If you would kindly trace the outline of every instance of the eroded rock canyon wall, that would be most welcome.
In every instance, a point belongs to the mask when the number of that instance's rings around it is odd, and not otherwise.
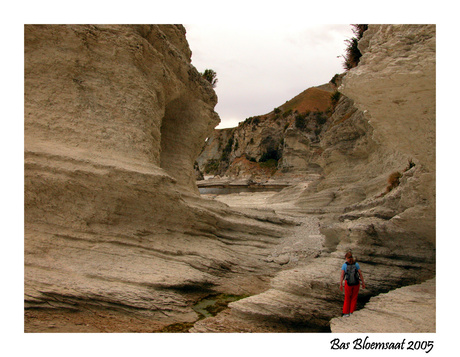
[[[40,25],[25,27],[25,147],[48,142],[58,145],[80,149],[109,158],[131,162],[150,163],[162,168],[173,176],[180,184],[191,189],[195,187],[190,173],[193,166],[192,157],[196,156],[206,135],[220,121],[213,109],[218,100],[214,92],[199,75],[190,63],[191,52],[185,39],[185,29],[180,26],[161,27],[149,26],[51,26]]]
[[[321,233],[326,237],[322,255],[310,263],[280,272],[272,281],[271,288],[264,293],[230,304],[232,313],[214,318],[212,322],[201,321],[193,329],[204,332],[216,330],[237,320],[252,321],[254,325],[266,321],[327,326],[331,318],[341,315],[342,295],[338,289],[339,271],[345,251],[352,250],[365,273],[367,288],[360,292],[360,304],[364,304],[368,298],[405,285],[420,283],[435,276],[435,25],[370,25],[359,45],[363,55],[360,64],[346,74],[339,89],[343,95],[320,135],[320,153],[314,161],[321,167],[321,177],[307,186],[299,184],[282,191],[271,198],[271,203],[291,201],[304,212],[314,214],[321,218]]]
[[[435,237],[435,198],[436,140],[436,34],[434,25],[387,25],[385,26],[371,26],[359,43],[359,48],[363,54],[359,66],[347,75],[341,88],[342,92],[353,99],[358,107],[364,110],[366,118],[374,129],[373,138],[376,142],[408,156],[417,168],[415,175],[408,179],[410,187],[401,197],[401,203],[406,205],[405,211],[400,213],[397,224],[433,242]]]
[[[311,327],[327,330],[331,319],[340,315],[342,295],[338,288],[339,271],[345,250],[352,249],[364,270],[368,288],[362,292],[360,304],[377,295],[408,284],[420,282],[435,276],[435,27],[430,25],[370,25],[359,45],[363,55],[360,65],[346,74],[339,89],[343,95],[326,118],[312,112],[296,125],[296,114],[289,107],[249,121],[236,132],[222,131],[220,149],[211,134],[219,119],[214,110],[217,99],[211,85],[205,81],[191,64],[184,28],[180,25],[86,26],[25,26],[25,307],[30,308],[115,310],[146,317],[160,325],[198,320],[192,306],[200,297],[219,292],[253,296],[231,303],[229,310],[195,324],[193,332],[265,331],[305,330]],[[212,137],[210,158],[220,158],[230,138],[234,137],[228,154],[241,159],[225,169],[236,177],[289,180],[299,183],[273,196],[271,203],[290,202],[298,214],[321,218],[314,237],[325,237],[324,246],[299,264],[284,267],[269,258],[282,239],[304,228],[296,222],[269,210],[236,212],[218,201],[200,199],[195,183],[194,163],[207,137]],[[253,171],[252,163],[270,152],[274,158],[279,149],[284,153],[278,178],[269,165],[264,173]],[[330,97],[329,85],[312,91]],[[251,132],[258,133],[259,141],[251,139]],[[397,171],[397,180],[388,180]]]
[[[320,137],[322,132],[327,126],[331,111],[331,96],[336,88],[336,84],[328,83],[321,86],[309,88],[269,113],[248,118],[240,123],[237,128],[217,129],[212,132],[197,160],[198,168],[206,175],[216,175],[233,179],[244,179],[259,183],[263,183],[270,179],[280,180],[285,179],[304,181],[310,177],[315,178],[323,171],[317,162],[320,153],[319,148]]]
[[[268,214],[264,223],[231,211],[222,203],[201,201],[195,182],[193,165],[204,141],[219,120],[214,110],[217,99],[211,85],[203,79],[192,65],[184,27],[180,25],[96,25],[26,25],[25,33],[25,307],[82,310],[89,308],[110,309],[148,316],[164,324],[196,320],[198,315],[190,308],[196,300],[212,292],[251,294],[261,290],[276,267],[260,263],[265,247],[275,243],[284,228]]]

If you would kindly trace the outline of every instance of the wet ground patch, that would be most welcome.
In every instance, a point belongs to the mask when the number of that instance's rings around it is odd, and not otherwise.
[[[200,315],[200,319],[214,316],[227,308],[229,303],[248,297],[248,295],[240,295],[218,294],[220,295],[209,296],[199,301],[193,306],[193,310]]]
[[[250,295],[239,295],[221,294],[216,295],[210,295],[198,301],[192,308],[198,315],[199,317],[195,322],[187,323],[177,323],[169,325],[163,328],[160,332],[175,333],[180,333],[187,332],[193,327],[196,322],[205,318],[216,316],[219,312],[223,311],[228,308],[228,304],[235,301],[248,297]]]

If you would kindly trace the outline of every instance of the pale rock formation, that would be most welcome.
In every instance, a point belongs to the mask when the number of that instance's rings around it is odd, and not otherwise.
[[[327,328],[331,318],[340,316],[343,296],[338,287],[341,266],[345,252],[351,250],[358,259],[365,276],[367,288],[360,293],[359,308],[371,297],[407,285],[419,283],[435,276],[435,167],[434,163],[435,93],[434,71],[435,57],[435,31],[432,25],[371,25],[360,44],[364,59],[358,66],[347,73],[340,89],[347,97],[341,97],[334,113],[323,128],[319,143],[323,153],[314,161],[322,168],[322,178],[305,185],[297,185],[272,196],[268,203],[293,201],[301,211],[321,215],[321,232],[325,237],[324,248],[319,257],[294,268],[278,273],[271,283],[271,288],[263,293],[230,304],[231,311],[221,317],[216,316],[208,326],[205,319],[194,328],[198,331],[219,330],[237,320],[258,328],[268,319],[274,325]],[[415,332],[419,329],[412,322],[404,326],[405,332]],[[397,171],[401,177],[390,186],[389,178]],[[378,318],[368,323],[379,324]]]
[[[435,245],[435,140],[435,89],[434,72],[435,54],[434,50],[435,36],[434,26],[403,26],[371,25],[360,44],[363,55],[360,65],[347,73],[339,89],[366,112],[359,111],[346,97],[341,99],[332,118],[330,125],[322,134],[321,145],[324,151],[319,162],[324,171],[324,179],[310,186],[297,201],[297,205],[321,213],[332,213],[336,222],[330,236],[347,236],[354,223],[361,225],[360,220],[378,235],[398,235],[402,232],[412,239],[421,240],[423,245]],[[401,176],[391,188],[388,181],[395,171]]]
[[[140,314],[164,323],[193,322],[198,317],[191,307],[200,297],[217,292],[253,295],[230,304],[230,310],[195,324],[192,332],[223,331],[290,331],[329,330],[329,321],[340,314],[343,295],[338,288],[339,268],[346,250],[353,249],[365,274],[367,286],[360,296],[360,308],[373,296],[434,277],[435,266],[434,207],[434,122],[434,26],[371,26],[360,45],[364,54],[362,63],[345,76],[341,90],[348,96],[340,100],[333,115],[320,126],[312,121],[309,133],[292,132],[295,116],[286,116],[289,126],[273,113],[235,130],[229,155],[232,159],[246,152],[259,158],[269,150],[286,149],[285,174],[300,175],[303,182],[276,195],[260,210],[233,211],[220,202],[198,198],[193,166],[205,140],[218,147],[210,133],[219,120],[213,109],[217,99],[213,90],[191,64],[183,26],[71,26],[25,26],[25,306],[80,309],[99,307]],[[293,213],[320,214],[321,226],[310,227]],[[235,174],[249,179],[254,176],[245,157]],[[402,173],[397,186],[387,193],[388,178],[395,171]],[[279,202],[295,202],[284,213]],[[222,135],[221,151],[231,137]],[[303,241],[297,239],[301,229],[305,229]],[[321,246],[309,247],[310,241],[321,242]],[[217,149],[209,157],[222,155]],[[251,143],[252,131],[259,134]]]
[[[315,154],[317,155],[314,150],[315,144],[312,145],[311,138],[301,131],[289,128],[285,131],[284,138],[283,154],[280,165],[280,169],[288,172],[293,171],[297,173],[302,173],[302,172],[311,174],[318,173],[322,173],[322,168],[317,164],[315,164],[314,159]],[[317,144],[315,148],[319,148]]]
[[[388,25],[374,26],[370,25],[359,44],[359,49],[363,54],[358,67],[350,71],[344,79],[340,91],[353,99],[358,107],[367,112],[369,121],[375,130],[375,139],[412,156],[430,171],[433,172],[435,167],[435,70],[436,50],[435,25]]]
[[[435,25],[382,25],[380,26],[370,26],[359,43],[360,50],[363,54],[359,66],[347,74],[340,89],[344,94],[352,98],[359,108],[366,111],[366,117],[374,129],[374,139],[379,143],[408,155],[419,168],[416,177],[411,178],[411,192],[404,195],[401,200],[408,206],[412,206],[398,216],[395,224],[407,230],[411,230],[434,242],[435,232],[435,159],[436,127],[435,121],[436,103],[435,91],[436,77],[436,32]],[[423,201],[423,205],[416,204]]]
[[[309,88],[268,114],[251,117],[239,123],[238,128],[216,129],[209,138],[197,160],[200,171],[229,177],[233,179],[249,178],[256,182],[262,183],[272,178],[278,180],[302,181],[316,179],[322,168],[316,163],[320,154],[319,147],[319,134],[324,126],[331,106],[331,93],[335,87],[332,83],[328,83],[321,86]],[[248,161],[255,163],[266,161],[271,158],[279,160],[277,165],[271,170],[264,170],[264,165],[252,164]],[[301,128],[297,127],[297,116],[303,117]],[[209,164],[215,164],[214,170],[209,171]]]
[[[436,333],[436,279],[431,279],[425,282],[397,289],[387,293],[371,298],[364,308],[355,312],[349,317],[345,317],[335,318],[331,320],[331,332],[336,333],[405,333],[409,331],[413,333]]]
[[[265,290],[268,277],[280,268],[278,264],[264,261],[268,250],[293,224],[286,221],[282,225],[274,214],[266,213],[256,221],[250,214],[235,213],[219,202],[201,200],[197,194],[193,165],[204,141],[219,119],[213,109],[217,100],[211,85],[202,78],[190,62],[191,53],[185,39],[185,29],[178,25],[96,25],[26,25],[25,30],[25,262],[25,308],[65,308],[83,311],[86,307],[115,310],[148,316],[164,324],[197,320],[197,314],[190,308],[198,298],[213,292],[251,294]]]
[[[214,162],[217,167],[221,159],[223,149],[228,142],[231,135],[233,135],[233,128],[231,129],[223,129],[219,130],[215,129],[206,140],[205,146],[206,150],[204,155],[202,151],[196,160],[198,167],[201,172],[206,172],[206,165],[212,164]]]

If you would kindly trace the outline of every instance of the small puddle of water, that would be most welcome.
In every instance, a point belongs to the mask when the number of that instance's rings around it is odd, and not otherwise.
[[[248,297],[250,295],[236,295],[221,294],[209,296],[197,302],[192,308],[199,315],[198,319],[194,322],[182,323],[175,323],[164,327],[160,332],[167,333],[186,333],[193,327],[194,323],[205,318],[212,317],[216,315],[220,312],[228,308],[228,303],[235,301]]]
[[[233,295],[221,294],[214,296],[208,297],[201,300],[192,307],[194,311],[198,313],[201,318],[205,318],[214,316],[218,313],[226,309],[229,303],[247,297],[247,295],[239,295],[241,296]]]

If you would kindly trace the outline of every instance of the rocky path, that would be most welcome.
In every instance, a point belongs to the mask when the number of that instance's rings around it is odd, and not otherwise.
[[[286,237],[281,240],[277,245],[273,247],[271,253],[266,259],[267,262],[272,262],[289,267],[295,266],[300,262],[304,262],[310,258],[319,256],[325,238],[320,234],[319,227],[319,220],[314,216],[306,214],[287,203],[270,204],[269,199],[277,192],[269,192],[251,193],[243,192],[223,195],[202,195],[203,197],[216,200],[222,202],[239,211],[249,213],[258,216],[263,216],[265,212],[273,212],[282,219],[292,221],[297,224]]]
[[[323,293],[330,294],[338,259],[322,258],[324,238],[320,233],[319,219],[315,216],[306,214],[291,204],[282,203],[270,205],[269,200],[273,192],[218,195],[204,195],[205,198],[224,203],[244,214],[263,221],[274,217],[291,222],[286,234],[266,251],[264,260],[268,263],[278,265],[280,270],[266,285],[267,290],[230,304],[229,308],[212,317],[182,324],[168,325],[168,322],[105,310],[92,310],[73,312],[63,310],[47,311],[30,310],[25,312],[25,332],[202,332],[319,332],[330,331],[334,333],[351,332],[435,332],[435,279],[422,284],[401,288],[373,297],[363,309],[357,311],[349,318],[332,318],[340,315],[341,295],[337,292],[334,296],[324,299]],[[330,326],[319,326],[319,320],[311,320],[312,310],[329,311],[331,321]],[[322,272],[312,272],[309,266],[314,261],[322,268]],[[288,323],[289,319],[296,321],[301,317],[311,319],[302,323]],[[282,322],[272,320],[273,316],[282,317]],[[328,316],[319,316],[321,320],[328,321]],[[316,294],[320,300],[315,299]]]
[[[264,292],[230,304],[231,308],[220,313],[216,316],[201,320],[194,324],[190,332],[313,332],[326,331],[320,327],[312,327],[307,324],[301,324],[273,321],[272,317],[302,313],[293,308],[288,311],[279,311],[284,309],[283,303],[289,300],[294,305],[301,305],[297,292],[293,292],[289,289],[300,282],[298,274],[303,274],[303,269],[316,258],[320,256],[325,238],[320,233],[319,218],[306,214],[291,204],[287,203],[270,204],[270,198],[276,193],[272,192],[261,192],[259,193],[238,193],[222,195],[203,195],[207,198],[222,202],[239,211],[262,217],[267,212],[273,212],[282,219],[293,221],[297,224],[271,249],[270,254],[264,259],[268,262],[280,265],[281,270],[272,280],[269,289]],[[277,288],[286,283],[288,287],[288,291],[282,291]]]
[[[421,284],[408,286],[375,296],[362,309],[358,310],[349,318],[333,316],[339,316],[344,295],[335,292],[332,297],[330,284],[335,284],[335,278],[330,279],[335,273],[340,260],[332,257],[322,258],[324,238],[320,233],[318,217],[308,215],[288,204],[268,204],[273,193],[245,194],[216,195],[213,198],[240,210],[255,210],[260,212],[272,210],[281,217],[286,217],[297,222],[297,226],[273,248],[267,260],[282,265],[282,270],[272,279],[269,290],[231,304],[229,309],[214,317],[198,321],[189,332],[310,332],[329,331],[336,333],[351,332],[355,333],[372,332],[436,332],[436,285],[434,278]],[[308,265],[314,260],[323,272],[312,272]],[[330,319],[330,331],[328,326],[321,329],[321,320]],[[273,316],[282,317],[284,322],[280,323],[271,319]],[[305,323],[296,323],[290,324],[285,321],[299,321],[305,318]],[[319,318],[314,315],[320,315],[320,310],[325,314]],[[320,305],[316,298],[322,299]]]

